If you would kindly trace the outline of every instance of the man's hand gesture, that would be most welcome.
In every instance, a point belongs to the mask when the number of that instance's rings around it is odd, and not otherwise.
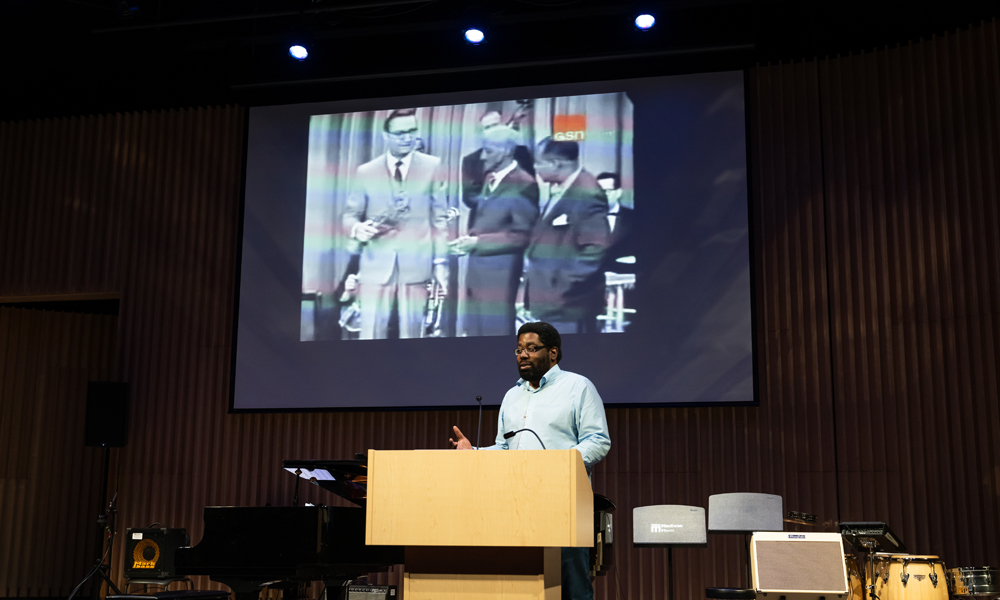
[[[457,426],[452,426],[457,439],[449,438],[453,448],[461,450],[470,450],[474,448],[469,441],[460,430]]]
[[[363,243],[369,241],[378,235],[379,231],[378,227],[372,219],[361,223],[356,223],[352,229],[351,234],[357,240]]]

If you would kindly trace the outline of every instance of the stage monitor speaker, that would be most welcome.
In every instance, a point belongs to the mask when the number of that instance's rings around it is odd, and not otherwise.
[[[633,545],[639,547],[669,547],[673,546],[702,547],[707,546],[706,519],[704,508],[680,505],[653,505],[633,508]]]
[[[170,529],[166,528],[148,529],[129,528],[127,531],[123,574],[128,579],[170,579],[176,577],[174,565],[174,557],[176,548],[190,546],[190,539],[185,529]]]
[[[377,586],[360,584],[358,585],[349,585],[347,592],[347,600],[396,600],[397,596],[397,586]]]
[[[811,600],[845,598],[850,594],[841,534],[832,533],[758,532],[752,535],[752,548],[753,584],[759,600]]]
[[[128,384],[121,382],[100,382],[92,381],[88,383],[86,409],[85,434],[85,445],[91,447],[125,447],[127,439],[128,403]]]
[[[782,531],[784,526],[783,500],[781,496],[761,493],[726,493],[710,495],[708,506],[708,531],[714,533],[739,533],[743,534],[761,531]]]

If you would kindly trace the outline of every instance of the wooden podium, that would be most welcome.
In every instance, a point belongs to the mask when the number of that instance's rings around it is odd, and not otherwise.
[[[593,543],[593,494],[581,456],[577,450],[488,451],[369,451],[368,460],[366,544],[371,545],[405,545],[404,600],[487,599],[559,600],[561,593],[560,547],[591,547]]]

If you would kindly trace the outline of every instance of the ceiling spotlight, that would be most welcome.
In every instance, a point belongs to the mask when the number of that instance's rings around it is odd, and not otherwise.
[[[296,44],[289,47],[288,51],[290,56],[300,61],[305,60],[308,56],[308,52],[307,48],[301,45]]]
[[[647,30],[651,28],[655,23],[655,17],[647,13],[638,15],[635,19],[635,25],[638,29],[643,30]]]
[[[474,45],[477,45],[484,41],[485,35],[482,30],[475,28],[470,28],[465,30],[464,35],[467,42]]]

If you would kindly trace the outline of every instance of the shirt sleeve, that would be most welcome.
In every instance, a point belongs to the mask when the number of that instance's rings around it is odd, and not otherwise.
[[[575,448],[581,453],[585,466],[589,469],[607,455],[611,447],[610,436],[603,402],[595,386],[587,378],[580,394],[578,415],[578,442]]]

